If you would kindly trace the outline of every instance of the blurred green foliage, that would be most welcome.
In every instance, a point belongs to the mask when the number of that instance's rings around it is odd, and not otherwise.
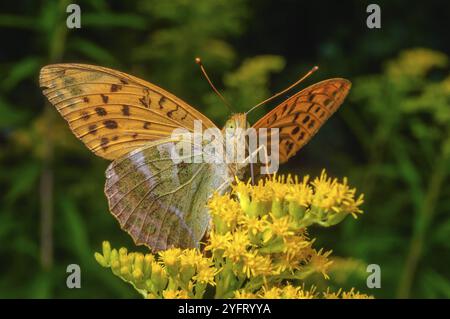
[[[402,1],[379,1],[382,11],[382,29],[370,31],[365,25],[367,1],[326,2],[284,0],[280,2],[239,0],[157,1],[78,1],[82,11],[82,28],[69,30],[65,25],[67,1],[44,0],[40,1],[21,0],[0,3],[0,72],[0,260],[0,297],[60,297],[136,297],[132,289],[98,267],[92,255],[104,238],[116,245],[132,247],[132,242],[108,212],[103,190],[105,161],[95,157],[73,137],[63,119],[45,102],[37,82],[40,66],[55,62],[82,62],[116,68],[158,84],[200,109],[219,125],[223,124],[229,112],[211,91],[192,60],[200,55],[212,78],[237,111],[244,111],[268,96],[284,88],[317,63],[322,68],[305,85],[330,77],[344,77],[353,81],[353,88],[345,104],[300,153],[281,169],[285,172],[317,175],[324,166],[334,176],[347,176],[357,189],[366,194],[365,213],[358,222],[349,220],[332,230],[316,228],[311,231],[321,245],[335,249],[334,255],[345,257],[335,262],[336,286],[354,286],[378,297],[450,297],[449,263],[450,205],[449,171],[450,167],[450,79],[448,75],[448,42],[444,30],[448,30],[450,5],[443,1],[429,0],[426,4]],[[364,284],[366,264],[380,264],[382,272],[382,288],[368,291]],[[66,288],[66,266],[72,263],[80,264],[82,271],[82,289]],[[252,114],[252,122],[276,104],[271,103]]]

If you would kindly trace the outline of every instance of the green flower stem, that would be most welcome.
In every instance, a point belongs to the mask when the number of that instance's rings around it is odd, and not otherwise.
[[[442,145],[442,152],[436,161],[431,176],[430,181],[419,218],[418,227],[415,227],[408,254],[404,267],[403,276],[400,282],[397,293],[397,297],[402,298],[409,298],[418,264],[422,255],[427,231],[434,215],[437,202],[441,193],[442,188],[447,175],[450,156],[450,147],[445,144],[450,144],[450,131],[448,137]]]

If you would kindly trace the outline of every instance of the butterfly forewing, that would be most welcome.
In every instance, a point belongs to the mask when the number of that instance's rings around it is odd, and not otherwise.
[[[190,131],[194,131],[194,120],[201,120],[203,128],[216,127],[211,121],[195,109],[173,95],[152,84],[127,74],[107,68],[82,64],[56,64],[43,67],[40,74],[40,84],[44,89],[44,94],[68,122],[75,135],[84,142],[86,146],[97,155],[107,159],[115,159],[149,142],[171,135],[173,130],[177,128],[184,128]]]
[[[337,78],[323,81],[313,85],[299,92],[282,103],[263,117],[253,126],[257,129],[264,128],[279,128],[279,162],[282,163],[286,162],[312,138],[327,119],[339,108],[349,91],[351,84],[348,80]],[[271,147],[271,138],[267,135],[267,148],[270,153]]]

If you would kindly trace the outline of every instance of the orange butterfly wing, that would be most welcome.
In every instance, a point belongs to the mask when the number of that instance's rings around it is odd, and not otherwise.
[[[279,105],[263,117],[252,126],[258,130],[261,128],[279,128],[279,162],[284,163],[298,152],[317,132],[323,124],[339,107],[347,95],[351,87],[351,82],[345,79],[338,78],[323,81],[310,86],[291,97]],[[270,153],[270,136],[267,136],[267,144],[268,150]]]
[[[67,121],[72,131],[86,146],[98,156],[112,160],[117,158],[152,141],[169,136],[175,128],[185,128],[193,133],[194,127],[194,120],[201,120],[204,128],[215,127],[213,122],[183,101],[155,85],[125,73],[103,67],[81,64],[55,64],[42,67],[40,74],[40,86],[44,88],[43,93]]]

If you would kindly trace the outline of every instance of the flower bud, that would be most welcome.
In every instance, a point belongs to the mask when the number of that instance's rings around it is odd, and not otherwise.
[[[285,245],[282,237],[276,237],[270,241],[258,250],[262,253],[279,253],[284,252],[285,248]]]
[[[274,216],[278,218],[281,217],[282,217],[286,214],[285,213],[283,205],[284,204],[283,200],[282,200],[278,198],[274,198],[272,202],[272,204],[271,211]]]
[[[144,274],[145,278],[150,278],[152,271],[152,264],[154,260],[154,256],[151,254],[146,254],[144,258]]]
[[[195,268],[193,265],[189,264],[184,264],[186,265],[182,265],[180,271],[180,278],[182,282],[187,283],[190,281],[195,274]]]
[[[112,265],[112,262],[117,261],[119,261],[119,255],[117,250],[116,249],[112,249],[110,256],[110,262]]]
[[[97,252],[95,252],[94,256],[96,260],[101,266],[106,268],[107,266],[108,268],[108,264],[105,259],[104,256]]]
[[[339,212],[341,213],[335,213],[330,215],[324,222],[320,222],[320,225],[323,226],[327,227],[335,225],[341,222],[348,214],[344,212]]]
[[[120,257],[121,256],[125,255],[125,257],[128,253],[128,252],[127,248],[123,247],[121,247],[118,252],[119,252]]]
[[[166,287],[168,280],[167,276],[164,270],[158,263],[154,262],[152,265],[152,269],[151,280],[156,290],[159,291],[163,290]]]
[[[120,275],[127,279],[130,277],[130,267],[128,266],[122,266],[120,269]]]
[[[119,254],[119,261],[121,265],[121,267],[126,267],[124,266],[128,267],[130,265],[128,256],[126,255],[121,254],[120,256]]]
[[[139,269],[135,269],[132,274],[133,279],[137,282],[140,282],[143,278],[143,272]]]
[[[299,221],[304,217],[305,213],[306,210],[304,206],[299,205],[296,201],[292,200],[293,201],[289,201],[288,208],[289,213],[294,219],[294,220],[298,222]]]
[[[229,227],[228,227],[226,222],[222,220],[219,216],[214,216],[213,221],[214,228],[217,233],[220,234],[225,234],[229,231]]]
[[[144,270],[144,255],[140,253],[136,253],[135,255],[134,262],[134,269],[136,270],[140,270],[143,274]]]
[[[119,275],[120,275],[120,262],[117,260],[115,260],[111,262],[111,268],[114,274]]]
[[[242,209],[244,213],[248,215],[249,214],[250,204],[250,199],[247,193],[238,193],[239,202]]]

